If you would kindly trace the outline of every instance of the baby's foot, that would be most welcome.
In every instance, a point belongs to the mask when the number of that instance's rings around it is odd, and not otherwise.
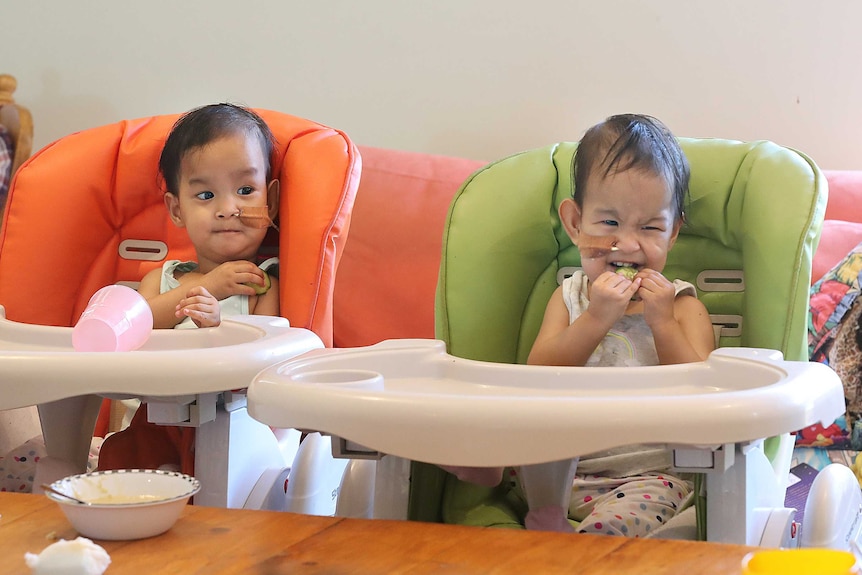
[[[528,530],[536,530],[562,532],[574,532],[574,528],[567,518],[566,510],[562,506],[551,505],[532,510],[528,512],[525,518],[525,525]]]
[[[497,467],[493,468],[477,467],[449,466],[439,466],[455,476],[460,480],[482,486],[489,487],[494,487],[498,485],[502,479],[503,467]]]

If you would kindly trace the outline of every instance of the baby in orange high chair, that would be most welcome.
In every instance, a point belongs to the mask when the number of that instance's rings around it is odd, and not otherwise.
[[[155,328],[189,328],[218,326],[223,315],[251,314],[275,316],[279,314],[278,279],[264,271],[277,267],[277,258],[272,258],[258,265],[255,261],[267,230],[278,211],[279,181],[272,178],[273,135],[265,122],[251,110],[231,104],[214,104],[191,110],[177,121],[166,141],[160,157],[159,168],[165,186],[164,201],[172,222],[187,231],[196,253],[196,262],[168,261],[145,275],[138,290],[147,300],[152,310]],[[147,424],[145,409],[139,409],[128,428],[107,438],[100,452],[99,469],[134,468],[179,468],[186,473],[192,473],[194,429]]]

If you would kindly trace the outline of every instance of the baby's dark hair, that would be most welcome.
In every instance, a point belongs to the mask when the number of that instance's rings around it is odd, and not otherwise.
[[[242,106],[226,103],[203,106],[192,110],[181,116],[174,125],[164,145],[159,162],[159,170],[167,191],[175,195],[178,191],[180,168],[183,157],[190,151],[203,147],[222,137],[239,132],[244,132],[255,137],[259,140],[267,168],[266,179],[270,181],[272,173],[272,164],[276,141],[268,125],[258,114]]]
[[[577,148],[573,161],[574,201],[581,208],[587,183],[594,170],[604,169],[603,177],[631,169],[643,170],[663,177],[673,192],[674,211],[677,221],[683,221],[689,186],[690,172],[689,164],[676,139],[667,127],[659,120],[650,116],[634,114],[614,115],[587,130]]]

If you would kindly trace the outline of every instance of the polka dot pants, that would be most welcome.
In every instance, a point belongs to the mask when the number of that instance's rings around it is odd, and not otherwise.
[[[578,531],[584,533],[596,533],[634,537],[643,537],[661,526],[677,513],[691,493],[692,485],[688,482],[667,474],[657,474],[625,478],[612,478],[596,476],[576,476],[569,509],[569,517],[581,522]]]

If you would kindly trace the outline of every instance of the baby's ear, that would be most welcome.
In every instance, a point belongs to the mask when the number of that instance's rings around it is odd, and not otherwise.
[[[271,220],[275,220],[279,212],[280,192],[280,183],[278,179],[274,179],[269,183],[267,191],[267,198],[268,214]]]
[[[668,250],[670,250],[674,245],[677,239],[681,229],[684,220],[677,220],[673,226],[670,240],[669,241]]]
[[[579,235],[580,232],[579,227],[581,219],[580,209],[573,199],[567,197],[561,203],[558,210],[561,223],[574,245],[578,245]]]
[[[179,205],[179,199],[177,195],[169,192],[165,192],[163,199],[169,215],[172,222],[180,228],[184,227],[184,223],[182,217]]]

